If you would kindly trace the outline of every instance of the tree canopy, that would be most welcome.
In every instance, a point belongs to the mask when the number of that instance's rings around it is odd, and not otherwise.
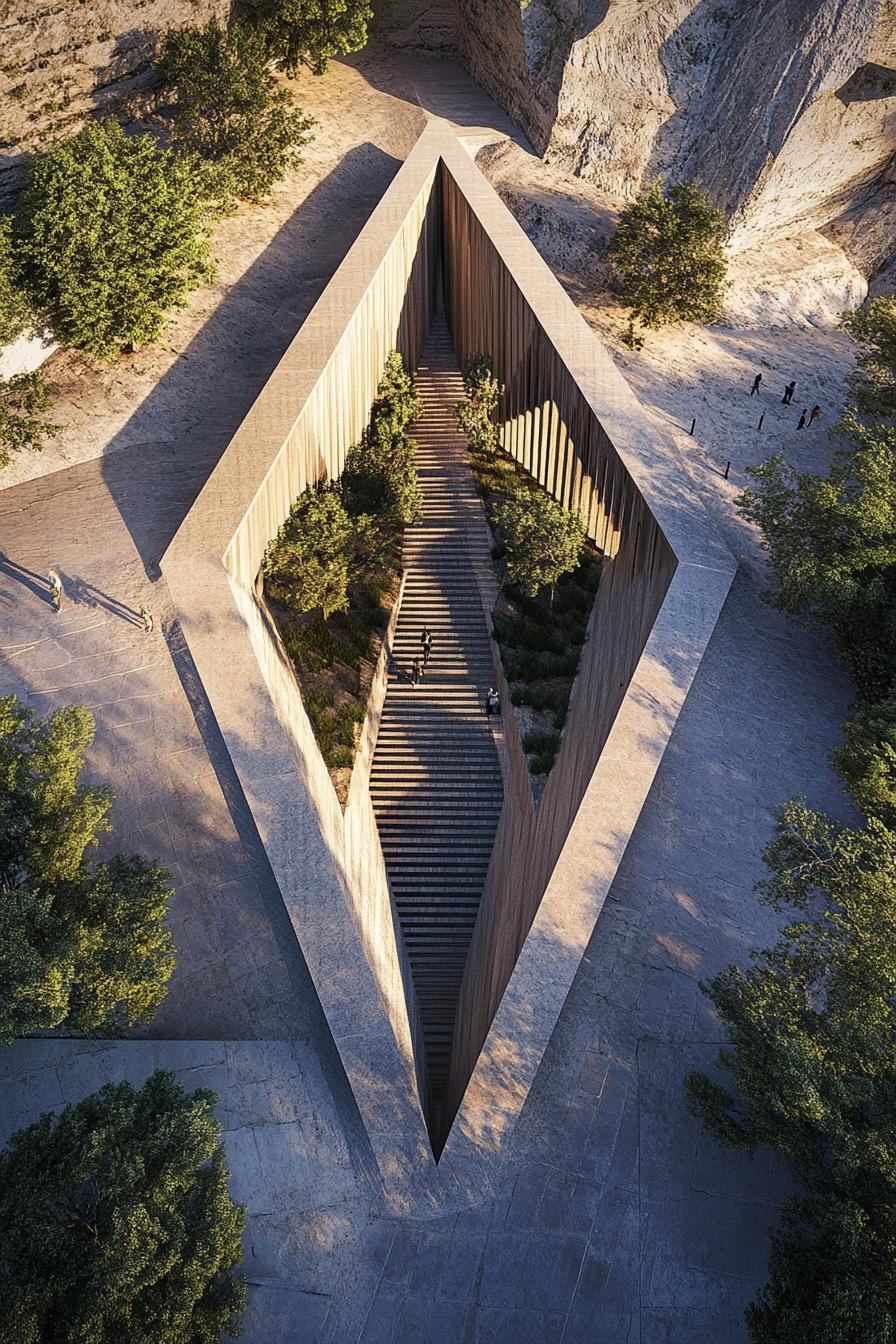
[[[803,1194],[793,1199],[773,1244],[769,1284],[746,1314],[752,1338],[760,1344],[890,1344],[896,1309],[896,1008],[896,836],[874,819],[862,831],[843,827],[794,799],[783,809],[764,857],[771,876],[759,885],[763,900],[789,918],[772,948],[756,954],[748,970],[730,966],[705,985],[732,1044],[719,1055],[720,1069],[731,1077],[731,1087],[699,1074],[688,1077],[690,1106],[720,1141],[749,1150],[767,1144],[789,1160]]]
[[[22,451],[41,451],[46,439],[56,436],[61,427],[47,420],[44,415],[51,405],[50,391],[40,371],[36,371],[15,375],[8,380],[0,379],[0,469],[8,465],[14,455]]]
[[[533,597],[545,586],[553,586],[561,576],[571,571],[579,563],[585,539],[585,528],[580,518],[566,510],[543,491],[515,486],[494,511],[494,518],[506,545],[506,564],[509,580],[518,585],[526,596]]]
[[[22,283],[13,237],[12,218],[7,215],[0,215],[0,346],[11,343],[25,330],[31,319],[30,307]]]
[[[243,23],[227,29],[213,19],[204,28],[182,27],[164,34],[155,64],[164,91],[177,97],[172,112],[172,139],[220,167],[222,193],[260,202],[291,165],[298,161],[301,148],[309,142],[312,123],[298,108],[290,91],[280,88],[268,68],[267,45],[262,35]]]
[[[127,136],[113,119],[88,122],[77,135],[61,141],[31,160],[17,222],[24,271],[36,309],[47,317],[59,341],[104,357],[150,343],[159,335],[171,310],[183,306],[191,289],[214,275],[208,251],[209,178],[195,157],[160,147],[153,135]]]
[[[408,425],[422,411],[419,393],[398,352],[391,352],[387,359],[371,411],[370,423],[362,441],[348,450],[340,479],[340,488],[345,506],[353,516],[386,514],[396,523],[409,524],[417,518],[422,503],[418,476],[416,444],[407,431]]]
[[[126,1082],[109,1086],[13,1135],[0,1158],[0,1305],[8,1344],[190,1344],[218,1344],[222,1334],[237,1336],[246,1290],[231,1272],[240,1259],[245,1210],[230,1199],[220,1126],[212,1113],[218,1098],[206,1089],[187,1094],[170,1072],[158,1071],[139,1089]]]
[[[325,74],[331,57],[360,50],[367,43],[368,27],[373,17],[373,7],[369,0],[242,0],[245,20],[253,25],[265,40],[269,54],[278,61],[287,73],[295,74],[301,65],[306,65],[317,75]]]
[[[330,485],[309,488],[297,499],[277,536],[267,549],[263,571],[289,592],[290,600],[299,612],[308,612],[320,608],[325,618],[334,612],[348,609],[349,561],[352,546],[353,524],[343,504],[338,487]]]
[[[504,389],[493,375],[490,358],[484,354],[476,354],[467,361],[463,374],[467,400],[459,402],[454,409],[455,422],[467,440],[472,452],[488,456],[497,450],[499,440],[499,430],[496,420],[498,404]]]
[[[109,827],[110,794],[107,789],[79,784],[84,752],[94,737],[93,717],[81,706],[62,709],[39,721],[12,696],[0,698],[0,937],[5,951],[0,966],[0,1042],[41,1029],[63,1026],[76,1033],[112,1029],[150,1019],[164,996],[174,965],[173,943],[164,921],[171,890],[169,874],[156,863],[137,856],[118,855],[105,862],[88,863],[85,853]]]
[[[607,251],[620,278],[623,300],[643,327],[652,328],[681,321],[712,322],[718,318],[727,266],[724,249],[728,226],[725,218],[693,180],[676,183],[666,193],[658,180],[620,213],[616,233]],[[631,340],[636,343],[632,327]]]
[[[856,367],[849,379],[849,389],[854,406],[860,414],[876,416],[896,416],[896,297],[871,299],[864,305],[843,315],[841,325],[859,346]]]

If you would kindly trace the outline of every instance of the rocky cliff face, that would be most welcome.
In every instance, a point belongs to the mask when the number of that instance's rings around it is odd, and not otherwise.
[[[735,253],[811,231],[866,276],[880,272],[893,252],[896,215],[896,5],[893,0],[459,0],[459,53],[474,75],[520,121],[546,160],[621,199],[631,198],[654,173],[698,177],[733,220],[732,248]]]
[[[146,88],[148,61],[162,32],[184,23],[203,23],[213,16],[225,19],[230,9],[230,0],[90,0],[90,4],[69,0],[0,0],[0,197],[14,188],[21,162],[28,152],[48,143],[66,131],[74,130],[90,111],[122,105]]]

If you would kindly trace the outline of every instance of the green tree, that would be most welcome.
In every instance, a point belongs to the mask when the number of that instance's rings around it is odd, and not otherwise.
[[[231,1200],[220,1129],[212,1111],[219,1098],[207,1089],[187,1094],[170,1072],[157,1071],[139,1089],[126,1082],[105,1086],[98,1092],[14,1134],[0,1157],[0,1302],[8,1344],[108,1344],[119,1340],[134,1344],[218,1344],[222,1334],[237,1337],[246,1289],[231,1273],[241,1257],[245,1210]]]
[[[416,444],[407,432],[407,427],[421,412],[422,407],[416,386],[404,367],[401,355],[393,351],[388,357],[372,408],[370,424],[362,441],[348,450],[340,479],[342,497],[348,511],[356,517],[363,515],[384,515],[396,523],[410,524],[418,517],[422,499],[418,476]]]
[[[289,599],[300,612],[309,612],[320,608],[325,619],[334,612],[347,610],[353,531],[353,524],[342,502],[337,486],[310,487],[299,497],[274,541],[269,546],[264,559],[264,572],[288,593]]]
[[[16,375],[7,380],[0,379],[0,469],[8,465],[14,455],[22,451],[41,451],[46,440],[59,434],[61,427],[48,421],[44,414],[51,405],[50,390],[39,371]]]
[[[136,856],[118,855],[107,862],[88,864],[84,853],[108,829],[109,790],[78,784],[85,750],[93,740],[94,719],[83,707],[69,707],[39,721],[12,696],[0,697],[0,938],[5,952],[0,964],[0,1042],[38,1030],[61,1026],[72,1032],[112,1030],[151,1018],[165,994],[174,965],[173,942],[164,922],[170,893],[170,876],[157,864]]]
[[[11,216],[0,215],[0,346],[11,343],[25,330],[31,319],[30,307],[22,284],[13,236]]]
[[[243,9],[246,21],[256,28],[264,38],[269,54],[278,61],[287,73],[295,74],[304,63],[317,75],[325,74],[331,57],[360,50],[367,42],[369,24],[374,16],[370,0],[244,0]]]
[[[454,409],[455,422],[467,440],[472,452],[490,457],[497,449],[499,441],[499,429],[496,422],[498,405],[504,389],[493,376],[490,358],[483,354],[476,354],[466,363],[463,376],[468,399],[457,404]]]
[[[886,695],[896,667],[896,424],[864,425],[848,412],[844,424],[852,439],[847,449],[835,453],[828,474],[798,473],[779,455],[748,471],[756,483],[737,499],[743,515],[758,525],[768,556],[772,582],[769,600],[799,620],[808,620],[831,629],[864,697]]]
[[[172,113],[172,140],[219,166],[223,174],[222,188],[251,201],[261,201],[273,186],[299,158],[301,148],[309,142],[312,123],[296,105],[292,94],[279,86],[267,67],[267,47],[261,35],[245,25],[237,24],[227,31],[214,19],[203,28],[184,27],[166,32],[155,64],[164,90],[177,96]]]
[[[896,416],[896,297],[870,299],[866,305],[843,315],[841,325],[859,346],[857,365],[847,382],[857,412],[874,416]]]
[[[794,800],[784,807],[764,857],[771,876],[758,885],[764,903],[791,916],[773,947],[755,954],[748,970],[730,966],[703,986],[724,1024],[730,1042],[717,1061],[732,1085],[695,1073],[687,1079],[691,1109],[722,1143],[749,1150],[766,1144],[789,1160],[803,1194],[792,1199],[773,1246],[769,1284],[746,1314],[752,1339],[761,1344],[891,1344],[896,1304],[896,836],[875,819],[863,831],[843,827]]]
[[[858,807],[865,815],[877,818],[896,832],[896,694],[883,700],[863,705],[853,721],[844,726],[844,744],[832,753],[832,764],[843,779],[846,790]]]
[[[153,135],[126,136],[114,119],[89,122],[77,135],[59,142],[30,162],[18,220],[23,266],[36,308],[46,315],[59,341],[105,358],[151,342],[159,335],[171,310],[183,306],[190,291],[214,273],[207,249],[210,213],[208,171],[190,156],[159,147]]]
[[[714,322],[719,316],[727,266],[724,251],[727,228],[726,219],[694,181],[679,182],[665,193],[659,179],[620,213],[616,233],[607,250],[620,279],[623,299],[631,311],[630,344],[641,343],[634,331],[635,319],[646,329],[682,321]]]
[[[578,516],[567,511],[542,490],[527,490],[515,484],[510,492],[495,508],[493,518],[506,544],[506,562],[508,577],[526,596],[533,597],[545,586],[553,588],[559,578],[574,569],[580,560],[585,538],[584,524]]]

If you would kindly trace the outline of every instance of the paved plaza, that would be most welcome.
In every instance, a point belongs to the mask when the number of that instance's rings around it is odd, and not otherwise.
[[[3,1053],[0,1125],[3,1137],[38,1114],[123,1076],[138,1081],[160,1065],[218,1092],[236,1197],[248,1203],[245,1272],[251,1287],[243,1338],[251,1344],[623,1344],[733,1344],[746,1339],[742,1309],[765,1277],[768,1232],[787,1179],[767,1155],[734,1155],[712,1143],[685,1111],[681,1085],[688,1070],[711,1063],[721,1035],[697,982],[771,937],[773,922],[752,891],[776,807],[795,792],[836,811],[844,807],[825,760],[848,709],[850,686],[825,643],[762,603],[761,555],[733,510],[731,489],[696,451],[680,468],[707,503],[741,565],[517,1127],[499,1184],[469,1208],[395,1207],[379,1184],[367,1141],[289,920],[179,631],[157,562],[257,391],[394,171],[395,161],[376,145],[367,155],[363,189],[340,198],[340,230],[321,252],[303,229],[301,205],[289,227],[304,243],[288,266],[278,244],[276,306],[255,315],[265,339],[251,352],[236,323],[216,320],[203,415],[192,404],[203,329],[132,412],[147,434],[123,437],[127,446],[0,492],[0,693],[15,692],[42,715],[60,704],[85,703],[98,719],[90,774],[115,788],[114,846],[159,857],[172,871],[176,888],[171,917],[180,959],[170,993],[143,1041],[23,1041]],[[476,138],[492,119],[498,135],[507,125],[459,72],[427,89],[424,66],[396,66],[393,86],[372,99],[406,103],[403,124],[416,125],[413,94]],[[55,616],[42,579],[52,563],[63,577],[69,601]],[[143,601],[156,613],[157,632],[146,636],[134,615]]]

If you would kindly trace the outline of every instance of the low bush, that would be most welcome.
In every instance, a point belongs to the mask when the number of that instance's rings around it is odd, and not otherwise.
[[[153,135],[127,136],[113,119],[88,122],[78,134],[37,155],[30,161],[16,223],[23,271],[36,310],[48,320],[59,342],[106,358],[156,340],[172,310],[183,306],[190,291],[214,274],[207,246],[212,210],[207,173],[194,158],[160,146]]]

